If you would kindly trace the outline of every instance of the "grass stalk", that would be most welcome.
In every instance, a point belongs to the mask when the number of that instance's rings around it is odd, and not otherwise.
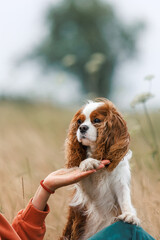
[[[22,186],[22,190],[23,204],[23,208],[25,208],[25,193],[24,186],[24,182],[23,175],[21,179]]]
[[[144,101],[143,105],[144,111],[146,118],[146,119],[148,123],[148,124],[151,134],[153,142],[153,157],[154,159],[156,155],[157,156],[157,160],[159,160],[159,150],[158,143],[155,132],[150,116],[146,105]]]

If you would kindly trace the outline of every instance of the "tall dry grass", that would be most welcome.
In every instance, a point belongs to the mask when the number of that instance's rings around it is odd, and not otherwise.
[[[33,195],[37,188],[41,179],[42,179],[50,172],[64,166],[64,157],[63,146],[66,135],[67,128],[72,117],[72,113],[68,111],[52,107],[48,105],[33,105],[21,103],[0,102],[0,210],[7,218],[11,222],[18,210],[22,209]],[[159,173],[160,169],[157,164],[153,160],[150,153],[151,149],[147,147],[139,128],[134,129],[136,124],[133,116],[128,116],[127,119],[132,137],[131,147],[134,154],[131,161],[132,175],[132,197],[134,205],[137,209],[138,215],[142,221],[142,227],[157,239],[160,239],[160,178]],[[68,202],[69,202],[70,188],[62,188],[55,193],[49,201],[51,211],[46,220],[47,230],[45,240],[57,239],[65,223]],[[160,136],[159,115],[154,115],[154,124],[157,130],[158,136]],[[143,117],[142,122],[144,123]]]

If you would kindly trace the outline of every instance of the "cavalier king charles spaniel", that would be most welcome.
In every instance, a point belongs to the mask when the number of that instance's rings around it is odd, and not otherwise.
[[[136,215],[136,212],[131,202],[130,191],[130,173],[129,160],[133,154],[129,149],[130,138],[125,120],[115,107],[112,102],[106,99],[99,99],[94,102],[90,101],[76,113],[71,122],[66,143],[67,168],[79,167],[83,171],[97,168],[104,159],[110,160],[110,164],[105,168],[98,171],[74,185],[74,195],[70,205],[68,219],[63,235],[60,239],[63,240],[86,240],[100,230],[119,220],[134,224],[139,225],[139,220]]]

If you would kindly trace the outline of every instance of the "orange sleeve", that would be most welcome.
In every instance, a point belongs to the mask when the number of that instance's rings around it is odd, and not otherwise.
[[[20,237],[21,239],[26,240],[30,239],[35,240],[42,240],[44,236],[46,230],[45,223],[45,219],[49,212],[49,206],[47,205],[45,209],[45,211],[41,211],[35,208],[32,203],[32,199],[31,199],[28,205],[25,209],[20,211],[14,219],[12,225],[15,230]]]
[[[17,234],[13,228],[5,218],[5,217],[0,214],[0,240],[12,239],[13,240],[21,240],[19,236]]]

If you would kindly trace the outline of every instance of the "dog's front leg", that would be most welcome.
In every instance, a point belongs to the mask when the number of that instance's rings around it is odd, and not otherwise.
[[[129,180],[124,178],[120,180],[119,179],[118,184],[114,185],[116,197],[118,201],[119,207],[120,205],[121,212],[122,214],[117,217],[118,220],[122,220],[122,221],[138,225],[140,224],[140,220],[138,219],[136,215],[136,211],[131,202],[130,190],[129,185],[125,180]]]

